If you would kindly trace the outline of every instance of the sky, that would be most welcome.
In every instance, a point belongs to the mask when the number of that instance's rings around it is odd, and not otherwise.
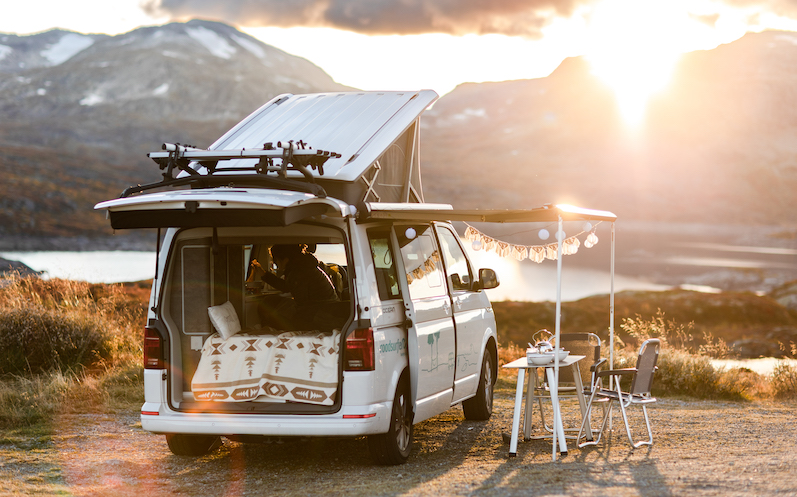
[[[59,28],[85,33],[121,34],[137,27],[198,18],[222,21],[232,25],[266,43],[314,62],[340,83],[366,90],[399,90],[432,89],[443,95],[462,83],[537,78],[549,75],[566,57],[585,55],[598,75],[614,88],[629,119],[639,113],[649,95],[666,85],[671,70],[681,53],[714,48],[743,36],[746,32],[773,29],[797,31],[797,2],[789,0],[217,0],[0,0],[0,33],[28,34]]]

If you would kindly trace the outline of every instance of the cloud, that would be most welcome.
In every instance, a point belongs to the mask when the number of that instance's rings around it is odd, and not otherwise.
[[[167,15],[174,19],[199,18],[213,19],[246,27],[269,26],[291,27],[296,26],[332,27],[367,34],[417,34],[434,32],[461,35],[470,33],[483,34],[495,33],[533,38],[541,38],[541,29],[557,17],[569,17],[578,6],[591,3],[595,0],[224,0],[145,0],[144,8],[151,15]]]
[[[569,18],[579,11],[586,16],[603,0],[141,0],[145,11],[154,17],[167,16],[176,20],[195,18],[213,19],[243,27],[275,26],[280,27],[331,27],[371,35],[442,33],[457,35],[470,34],[500,34],[537,39],[542,37],[542,29],[556,18]],[[755,24],[755,16],[767,13],[797,19],[797,0],[721,0],[714,3],[713,11],[690,13],[692,18],[708,26],[715,26],[726,8],[746,10],[749,24]]]
[[[746,8],[753,8],[762,12],[767,12],[781,16],[794,18],[797,14],[797,3],[793,0],[724,0],[723,4],[733,7]]]

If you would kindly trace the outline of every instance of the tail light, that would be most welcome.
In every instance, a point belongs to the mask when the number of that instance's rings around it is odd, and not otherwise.
[[[371,371],[375,369],[374,347],[373,328],[355,329],[346,339],[346,371]]]
[[[145,369],[164,369],[162,338],[156,329],[152,328],[146,327],[144,331],[144,365]]]

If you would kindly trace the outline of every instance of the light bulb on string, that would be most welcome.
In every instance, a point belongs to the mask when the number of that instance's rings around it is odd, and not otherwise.
[[[588,221],[586,221],[583,225],[582,230],[586,232],[586,231],[590,231],[592,228],[592,224]]]
[[[417,233],[415,229],[411,227],[410,227],[406,229],[405,234],[406,238],[409,240],[414,240],[417,235]]]
[[[539,238],[542,240],[546,240],[549,238],[550,234],[548,230],[543,228],[538,233]]]
[[[556,239],[560,242],[562,242],[566,237],[566,233],[562,230],[560,230],[556,232]]]
[[[472,249],[476,251],[477,251],[481,250],[483,246],[481,241],[479,240],[474,240],[472,243]]]

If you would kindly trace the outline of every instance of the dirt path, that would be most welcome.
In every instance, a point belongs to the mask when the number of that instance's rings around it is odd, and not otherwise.
[[[177,457],[170,454],[163,437],[142,431],[136,415],[73,415],[61,417],[54,441],[60,462],[63,487],[76,496],[227,495],[528,495],[532,493],[540,495],[797,495],[797,409],[794,405],[724,403],[700,401],[661,400],[651,410],[655,441],[654,446],[631,451],[623,434],[617,431],[604,445],[583,449],[571,448],[568,456],[553,463],[550,441],[532,441],[520,444],[517,458],[507,459],[508,446],[502,442],[501,435],[511,424],[512,401],[507,394],[496,399],[496,413],[488,423],[464,421],[459,407],[417,426],[414,454],[406,465],[395,467],[375,467],[370,461],[365,440],[318,439],[259,445],[242,445],[226,441],[221,452],[202,458]]]

